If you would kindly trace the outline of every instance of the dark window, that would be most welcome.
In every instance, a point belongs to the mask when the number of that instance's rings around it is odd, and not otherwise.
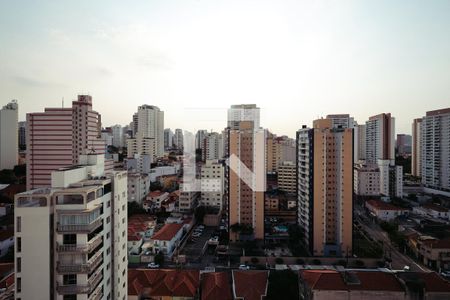
[[[63,284],[66,285],[76,285],[77,283],[77,275],[75,274],[65,274],[67,275],[63,275]]]
[[[17,252],[20,253],[21,251],[21,237],[17,237],[17,244],[16,249],[17,247]]]
[[[65,295],[63,296],[63,300],[77,300],[77,295],[75,294],[71,294],[73,295]]]
[[[77,243],[77,238],[76,234],[64,234],[63,239],[63,244],[66,244],[73,245]]]

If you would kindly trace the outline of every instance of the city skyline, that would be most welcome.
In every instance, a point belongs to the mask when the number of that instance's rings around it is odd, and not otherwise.
[[[0,97],[6,102],[17,98],[20,105],[19,120],[24,120],[26,112],[42,111],[44,107],[61,107],[63,98],[67,107],[77,94],[89,93],[94,99],[94,109],[102,113],[102,125],[128,124],[137,106],[145,104],[155,105],[166,112],[166,127],[187,129],[195,133],[197,129],[220,131],[226,121],[226,108],[232,104],[255,103],[261,108],[261,124],[275,133],[293,137],[302,124],[311,125],[313,120],[328,114],[349,113],[360,123],[378,113],[391,113],[397,120],[396,132],[411,134],[411,121],[422,116],[423,112],[446,107],[450,98],[449,83],[450,59],[449,2],[439,1],[428,4],[412,1],[366,3],[358,2],[337,3],[333,2],[257,2],[229,2],[225,3],[196,1],[155,3],[139,2],[134,5],[94,3],[60,4],[55,3],[29,4],[24,7],[14,3],[2,3],[0,42],[9,46],[2,50],[2,67],[0,71]],[[110,103],[123,104],[120,110]]]

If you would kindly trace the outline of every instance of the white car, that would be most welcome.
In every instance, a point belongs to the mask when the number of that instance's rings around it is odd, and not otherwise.
[[[405,265],[403,269],[405,271],[409,271],[410,269],[411,268],[407,265]]]
[[[239,266],[239,270],[248,270],[251,268],[248,266],[243,264]]]
[[[155,269],[160,267],[159,264],[156,264],[153,262],[148,264],[148,268]]]

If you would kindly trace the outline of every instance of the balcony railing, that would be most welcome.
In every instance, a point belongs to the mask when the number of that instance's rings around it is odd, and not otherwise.
[[[88,253],[99,246],[102,242],[102,236],[99,234],[86,244],[82,245],[72,244],[61,244],[57,243],[57,247],[56,247],[58,252],[75,252],[80,253],[78,252],[84,253]]]
[[[102,285],[99,285],[92,293],[89,299],[90,300],[98,300],[102,299],[103,295],[102,289]]]
[[[76,294],[87,294],[91,293],[102,279],[102,272],[100,271],[97,273],[92,277],[88,280],[88,284],[84,285],[71,284],[69,285],[63,285],[58,284],[57,286],[57,290],[59,294],[63,295]]]
[[[57,227],[57,231],[60,232],[66,232],[85,233],[89,233],[96,229],[102,225],[102,219],[100,218],[96,220],[89,224],[76,224],[66,225],[58,224]]]
[[[63,274],[68,273],[90,273],[101,263],[103,256],[103,252],[100,251],[91,258],[87,263],[79,264],[66,264],[58,262],[57,269],[58,272]]]

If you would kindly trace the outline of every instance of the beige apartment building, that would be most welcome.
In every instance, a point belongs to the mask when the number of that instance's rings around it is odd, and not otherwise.
[[[297,132],[298,161],[297,165],[298,173],[298,194],[299,210],[298,221],[305,231],[307,245],[314,256],[344,256],[351,255],[352,250],[353,166],[353,130],[348,128],[332,128],[332,123],[330,119],[320,119],[313,122],[313,129],[304,127]]]
[[[292,195],[296,194],[297,181],[296,174],[296,166],[294,162],[290,161],[284,161],[286,162],[282,162],[278,168],[278,187],[280,190]]]
[[[284,161],[295,161],[295,151],[296,153],[295,144],[295,140],[290,138],[286,136],[277,136],[269,132],[268,131],[266,142],[266,157],[267,173],[276,173],[281,165]]]
[[[412,175],[417,177],[421,177],[421,156],[422,152],[421,147],[421,127],[422,119],[418,118],[413,120],[412,129],[412,144],[411,171]]]
[[[41,300],[56,299],[60,300],[69,299],[127,299],[127,175],[125,171],[104,173],[104,155],[81,155],[78,165],[61,168],[52,172],[52,187],[32,190],[15,195],[15,276],[16,288],[15,299],[32,299]]]
[[[264,239],[264,202],[265,180],[265,164],[266,160],[265,155],[266,138],[264,130],[259,128],[259,109],[254,105],[234,105],[228,112],[229,119],[228,148],[230,159],[228,190],[229,204],[229,221],[230,227],[237,224],[248,226],[253,228],[253,234],[255,239]],[[240,239],[240,233],[230,230],[230,240],[235,241]]]

